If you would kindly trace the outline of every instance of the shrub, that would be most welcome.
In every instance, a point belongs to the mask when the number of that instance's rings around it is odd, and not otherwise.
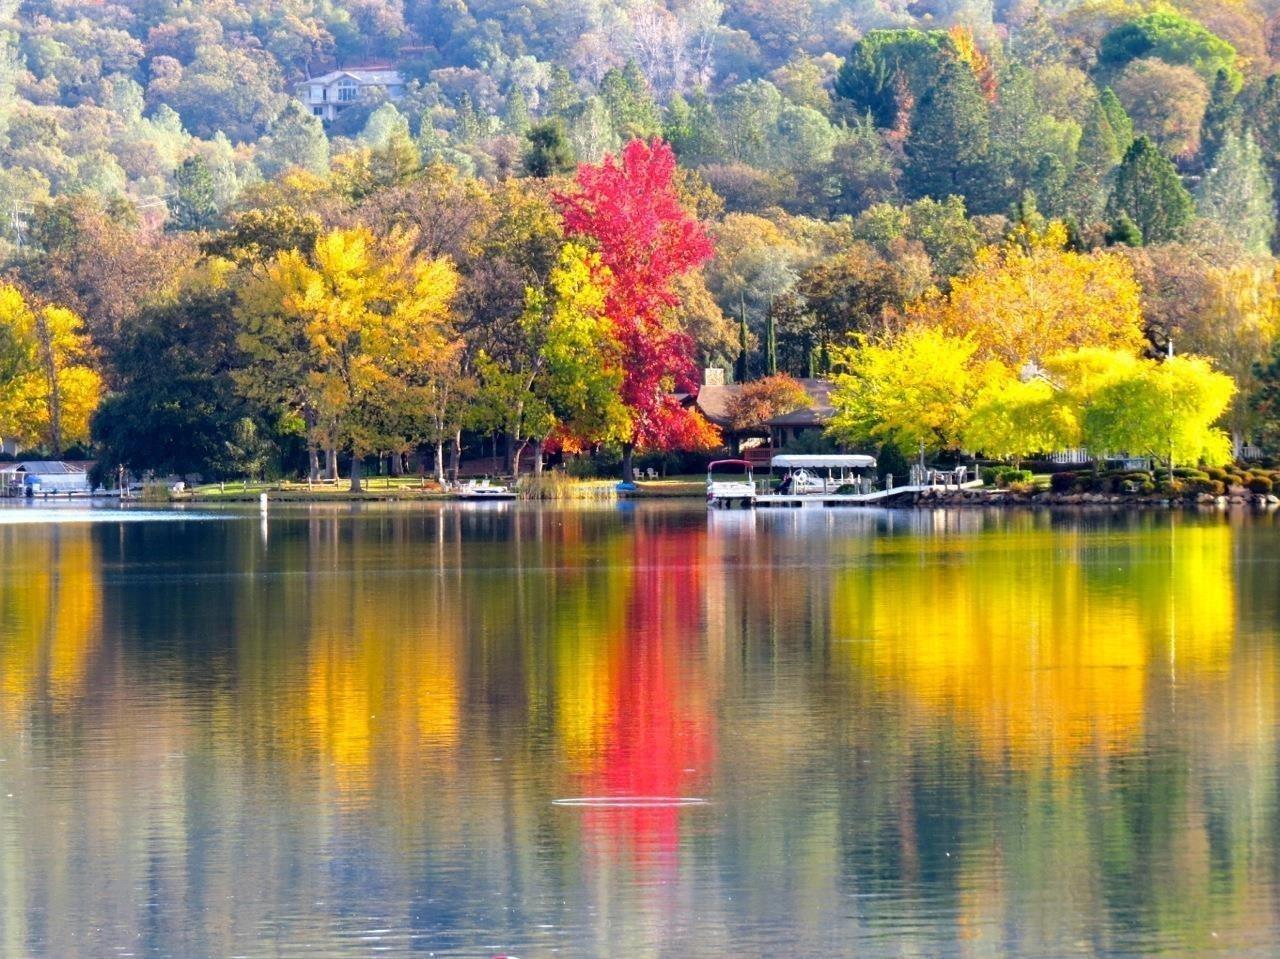
[[[982,467],[980,470],[980,478],[983,484],[987,486],[992,486],[997,484],[998,478],[1005,467]]]
[[[1205,471],[1211,479],[1221,482],[1225,482],[1228,475],[1226,471],[1218,467],[1208,467]]]
[[[1077,478],[1075,472],[1060,472],[1051,474],[1050,479],[1050,487],[1053,492],[1058,493],[1064,493],[1072,491],[1076,487]]]
[[[1209,494],[1215,496],[1221,496],[1225,491],[1225,486],[1223,482],[1219,480],[1206,478],[1204,479],[1192,479],[1185,480],[1188,493],[1198,494]]]
[[[1182,496],[1185,492],[1185,486],[1181,481],[1176,479],[1162,479],[1158,485],[1158,489],[1161,495],[1168,497],[1177,497]]]
[[[1028,470],[1005,469],[998,473],[996,479],[997,485],[1007,488],[1011,488],[1015,484],[1023,484],[1030,483],[1032,479],[1032,473]]]
[[[1273,489],[1273,483],[1271,479],[1263,476],[1255,476],[1248,482],[1247,487],[1250,491],[1256,494],[1270,494]]]

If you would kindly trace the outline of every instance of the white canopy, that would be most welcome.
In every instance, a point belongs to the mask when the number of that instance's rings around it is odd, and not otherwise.
[[[847,469],[874,468],[878,462],[874,457],[867,455],[819,455],[779,454],[772,457],[771,464],[773,468],[796,469],[800,468],[817,469]]]

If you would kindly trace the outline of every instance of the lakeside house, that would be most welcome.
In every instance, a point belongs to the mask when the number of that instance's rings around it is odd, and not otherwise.
[[[296,86],[297,97],[304,102],[315,116],[327,123],[348,107],[381,94],[392,100],[402,99],[405,91],[405,81],[401,73],[393,67],[385,65],[366,65],[335,70],[320,76],[308,79]]]
[[[709,421],[721,429],[727,443],[731,449],[738,450],[746,439],[766,439],[772,449],[779,449],[809,433],[824,431],[835,411],[830,401],[832,384],[829,380],[816,378],[800,378],[796,380],[811,398],[811,406],[771,418],[759,427],[739,431],[732,428],[730,412],[733,401],[743,388],[743,384],[727,384],[723,382],[723,370],[708,370],[695,401],[696,407]]]
[[[60,494],[86,494],[92,491],[87,469],[80,465],[59,461],[23,461],[0,465],[0,491],[6,496],[40,495],[49,493]]]

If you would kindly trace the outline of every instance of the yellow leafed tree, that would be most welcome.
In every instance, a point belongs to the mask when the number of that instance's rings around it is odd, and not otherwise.
[[[836,410],[827,431],[842,443],[891,442],[903,450],[935,450],[959,446],[971,404],[985,382],[1001,374],[996,365],[976,360],[976,344],[971,338],[950,336],[936,329],[917,326],[879,342],[859,337],[852,346],[837,352],[837,365],[842,371],[835,376],[831,401]]]
[[[319,237],[310,256],[292,249],[279,255],[242,299],[242,344],[254,361],[249,375],[290,381],[278,384],[278,395],[289,396],[330,440],[352,454],[352,489],[360,490],[359,459],[370,452],[395,446],[399,438],[389,435],[404,418],[397,406],[409,400],[408,377],[448,348],[447,322],[458,279],[450,260],[415,257],[412,234],[398,232],[378,242],[367,229],[335,230]]]
[[[1079,253],[1065,249],[1066,229],[1055,222],[1041,234],[980,250],[972,271],[954,280],[949,294],[931,293],[909,310],[917,321],[951,335],[971,338],[979,357],[998,359],[1016,371],[1028,363],[1037,363],[1052,355],[1077,348],[1093,346],[1138,351],[1143,344],[1140,290],[1128,261],[1113,253]]]
[[[79,316],[67,309],[54,305],[34,307],[15,286],[0,283],[0,435],[17,439],[23,446],[40,446],[56,457],[68,445],[86,442],[89,437],[89,420],[101,397],[102,381],[94,366],[94,351]]]

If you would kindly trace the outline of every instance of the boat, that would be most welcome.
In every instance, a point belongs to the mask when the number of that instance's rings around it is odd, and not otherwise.
[[[470,480],[466,483],[461,485],[454,493],[455,498],[465,500],[513,500],[517,498],[517,492],[508,486],[492,484],[489,478],[479,480]]]
[[[739,459],[715,460],[708,465],[707,482],[707,502],[709,507],[728,507],[738,504],[749,507],[754,504],[756,493],[751,462]]]
[[[871,492],[874,478],[865,476],[866,471],[875,469],[877,462],[873,456],[842,454],[779,454],[773,456],[770,464],[771,472],[776,469],[784,471],[784,475],[776,493],[782,495],[832,494],[843,488],[854,487],[858,493]]]

